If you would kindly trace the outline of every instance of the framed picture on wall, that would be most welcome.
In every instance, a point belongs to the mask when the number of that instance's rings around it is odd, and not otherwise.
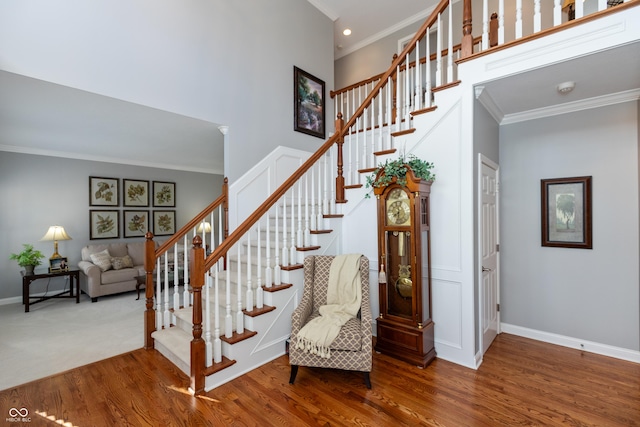
[[[123,206],[128,207],[148,207],[150,194],[149,191],[149,181],[143,180],[123,179]]]
[[[115,210],[90,210],[90,240],[119,238],[119,211]]]
[[[119,206],[119,196],[118,192],[119,186],[119,179],[117,178],[89,177],[89,201],[90,206]]]
[[[572,248],[592,249],[592,176],[587,176],[580,177],[545,179],[541,180],[542,232],[542,246]]]
[[[325,82],[294,66],[294,130],[324,139],[325,137]]]
[[[144,237],[147,231],[149,231],[149,211],[131,210],[123,210],[124,238],[137,237]]]
[[[153,232],[155,236],[171,235],[175,233],[176,227],[175,211],[153,211]]]
[[[167,182],[153,181],[153,207],[176,207],[176,184],[173,182]]]

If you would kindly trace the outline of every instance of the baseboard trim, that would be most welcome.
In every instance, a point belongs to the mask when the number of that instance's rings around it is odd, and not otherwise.
[[[15,296],[17,297],[12,297],[1,299],[0,300],[0,306],[5,305],[17,303],[22,303],[22,296]]]
[[[604,344],[556,334],[522,327],[505,323],[501,323],[501,332],[507,333],[549,343],[602,355],[637,363],[640,363],[640,351],[636,351]]]

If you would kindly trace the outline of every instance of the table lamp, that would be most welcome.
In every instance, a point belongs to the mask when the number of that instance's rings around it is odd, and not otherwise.
[[[67,234],[62,226],[50,226],[47,232],[40,241],[54,241],[54,253],[51,257],[51,259],[61,258],[61,256],[58,252],[58,240],[71,240],[71,237]]]

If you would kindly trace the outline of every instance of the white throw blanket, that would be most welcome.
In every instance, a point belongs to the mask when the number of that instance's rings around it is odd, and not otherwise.
[[[319,308],[320,316],[313,319],[304,326],[298,333],[297,348],[325,358],[330,358],[330,346],[338,335],[342,326],[350,319],[355,317],[360,309],[362,296],[360,273],[360,262],[361,254],[337,255],[333,260],[330,267],[327,295],[327,304]]]

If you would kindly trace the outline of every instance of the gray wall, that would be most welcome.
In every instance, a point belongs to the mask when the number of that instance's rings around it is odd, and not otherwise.
[[[223,176],[217,175],[179,171],[25,154],[5,152],[0,151],[0,193],[3,202],[0,206],[0,272],[0,299],[22,296],[20,268],[15,261],[9,261],[10,254],[20,251],[23,243],[31,243],[45,255],[41,269],[48,266],[48,259],[53,253],[53,242],[40,242],[50,225],[62,225],[73,240],[59,242],[59,253],[69,259],[70,264],[73,268],[80,259],[80,251],[83,246],[93,243],[124,241],[143,241],[143,238],[123,238],[122,221],[120,216],[120,239],[89,240],[89,209],[115,209],[123,212],[121,195],[119,208],[89,207],[89,176],[171,181],[176,183],[176,227],[180,228],[214,200],[221,192]],[[64,285],[64,281],[60,279],[50,282],[50,291]],[[44,289],[45,280],[35,281],[33,293]],[[143,209],[153,211],[152,206]]]
[[[501,201],[501,320],[505,323],[522,327],[634,350],[640,350],[639,233],[638,102],[621,104],[503,126],[500,131]],[[593,176],[593,250],[541,247],[540,179],[579,176]]]
[[[293,67],[297,66],[325,81],[327,94],[333,87],[333,22],[307,1],[293,0],[261,0],[227,1],[223,0],[162,2],[151,0],[95,0],[81,3],[58,1],[0,2],[0,69],[223,125],[229,126],[228,164],[225,173],[232,183],[280,144],[312,152],[324,141],[293,130]],[[329,102],[326,114],[327,132],[333,131],[333,105]]]

